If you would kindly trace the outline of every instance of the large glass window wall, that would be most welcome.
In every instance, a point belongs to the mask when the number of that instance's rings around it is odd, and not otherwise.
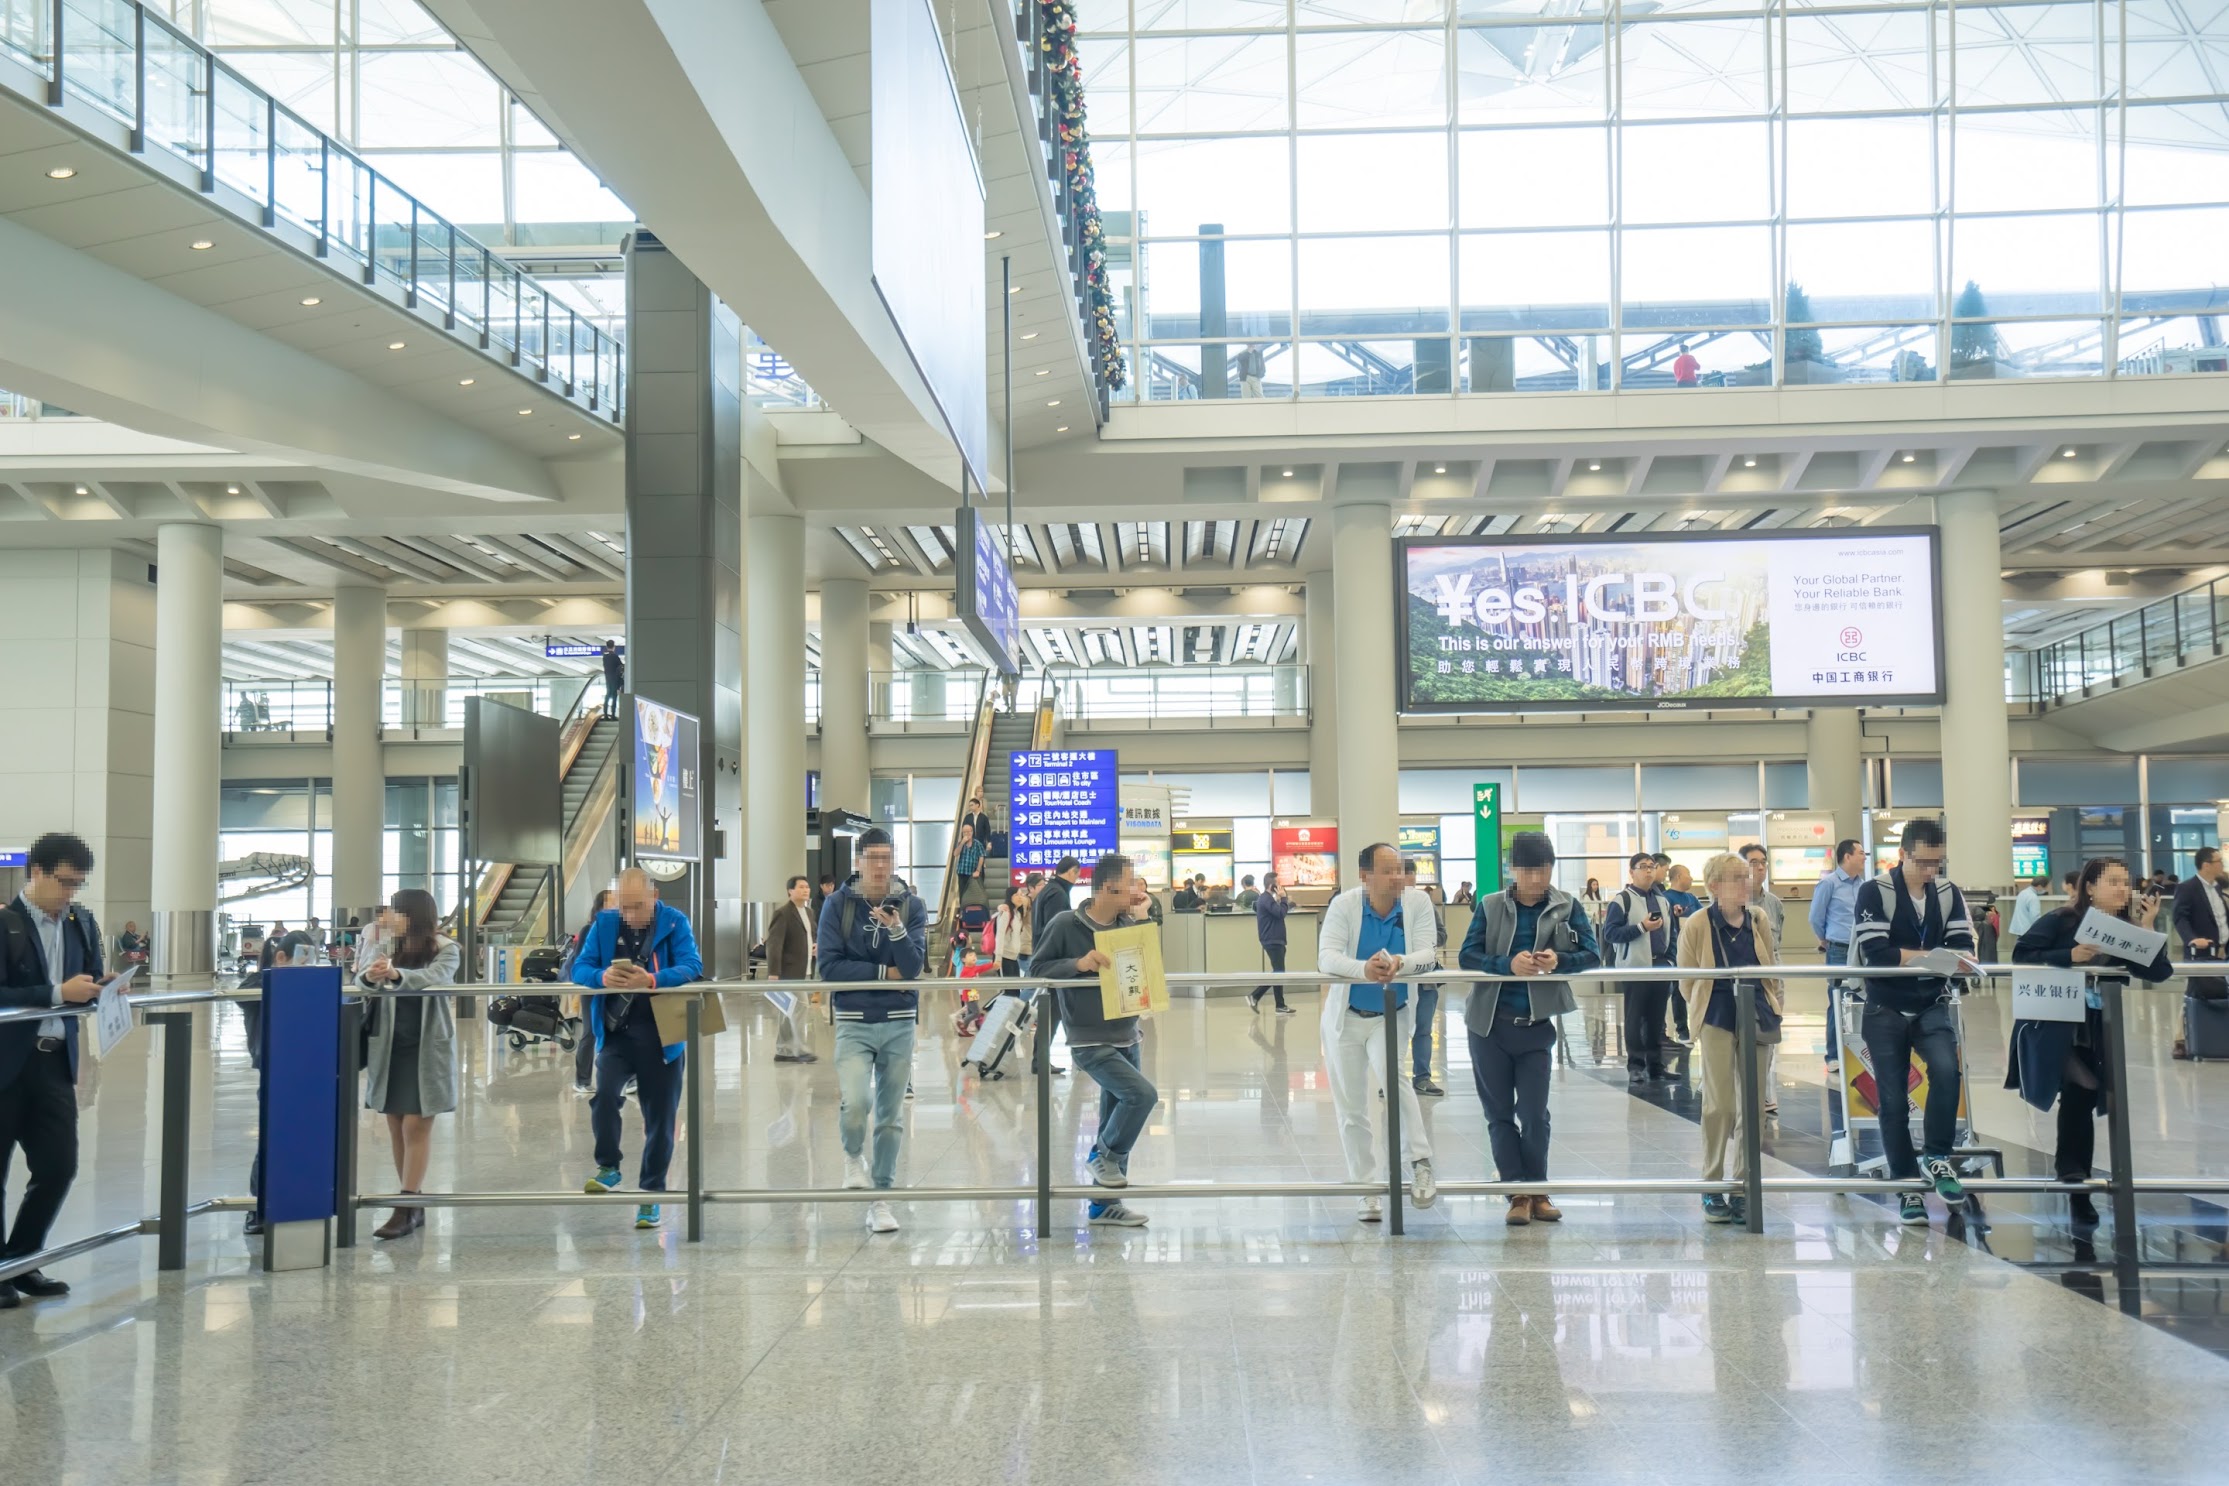
[[[1088,0],[1077,7],[1093,150],[1123,328],[1139,373],[1122,395],[1151,401],[2153,375],[2229,370],[2219,256],[2229,205],[2229,11],[2168,0],[2010,0],[2002,4],[1700,0]]]

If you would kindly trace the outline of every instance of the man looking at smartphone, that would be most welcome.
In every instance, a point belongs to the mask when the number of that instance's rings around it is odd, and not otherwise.
[[[902,1115],[917,1030],[918,992],[907,986],[831,992],[840,1097],[839,1133],[846,1155],[844,1186],[847,1190],[892,1189],[902,1136]],[[829,982],[917,981],[927,960],[925,904],[893,875],[894,849],[890,833],[876,826],[862,833],[855,846],[861,869],[824,902],[817,930],[820,977]],[[888,1200],[873,1201],[866,1224],[875,1233],[894,1233],[899,1226]],[[866,1156],[869,1103],[873,1110],[872,1161]]]

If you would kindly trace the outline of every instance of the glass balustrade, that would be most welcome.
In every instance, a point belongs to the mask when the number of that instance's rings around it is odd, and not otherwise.
[[[251,210],[231,209],[267,229],[285,228],[313,239],[302,246],[404,296],[406,306],[441,318],[444,328],[495,352],[617,422],[623,414],[623,351],[613,336],[561,304],[538,285],[190,39],[157,11],[129,0],[0,0],[0,54],[47,79],[41,102],[86,105],[134,132],[133,148],[160,151],[197,169],[205,193],[236,196]]]
[[[1014,707],[1025,710],[1037,706],[1048,688],[1056,698],[1063,719],[1081,725],[1118,720],[1128,722],[1304,719],[1309,715],[1308,668],[1303,665],[1228,665],[1154,668],[1062,668],[1026,675],[1017,684]],[[919,670],[876,672],[870,678],[870,717],[876,723],[908,725],[970,725],[985,673],[981,668],[959,668],[947,671]]]
[[[2212,580],[2104,621],[2069,638],[2007,659],[2007,700],[2044,705],[2078,699],[2085,690],[2148,674],[2152,668],[2197,653],[2218,653],[2229,632],[2229,585]]]
[[[413,678],[385,677],[382,682],[381,724],[386,728],[463,728],[466,699],[477,695],[561,719],[572,716],[593,683],[596,701],[601,697],[601,677],[559,674],[530,676],[460,676]],[[332,723],[332,682],[315,677],[294,681],[228,677],[221,683],[223,728],[229,734],[325,732]]]

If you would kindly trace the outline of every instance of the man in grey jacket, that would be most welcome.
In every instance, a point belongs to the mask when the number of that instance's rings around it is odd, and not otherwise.
[[[1459,957],[1461,968],[1514,978],[1474,984],[1464,1013],[1475,1083],[1484,1109],[1500,1181],[1545,1184],[1550,1125],[1547,1106],[1556,1018],[1573,1010],[1576,1002],[1568,981],[1540,977],[1595,969],[1601,963],[1590,921],[1571,896],[1550,885],[1555,854],[1545,834],[1525,831],[1511,840],[1512,884],[1507,890],[1479,898]],[[1506,1222],[1511,1226],[1561,1219],[1545,1190],[1510,1197]]]
[[[1095,1186],[1117,1190],[1126,1187],[1129,1156],[1159,1100],[1157,1090],[1140,1068],[1140,1019],[1134,1016],[1109,1019],[1104,1014],[1097,973],[1111,962],[1096,946],[1098,932],[1143,923],[1143,888],[1128,857],[1114,852],[1100,857],[1091,871],[1092,896],[1081,905],[1058,915],[1037,933],[1028,973],[1034,978],[1075,983],[1056,987],[1074,1063],[1101,1088],[1097,1135],[1087,1164]],[[1114,1199],[1091,1201],[1086,1215],[1092,1224],[1132,1227],[1145,1225],[1146,1216]]]

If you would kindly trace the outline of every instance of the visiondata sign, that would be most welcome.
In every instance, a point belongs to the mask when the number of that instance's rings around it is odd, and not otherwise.
[[[1942,694],[1936,534],[1933,528],[1846,529],[1767,536],[1662,538],[1406,539],[1396,544],[1403,594],[1399,640],[1403,711],[1448,713],[1547,708],[1680,708],[1730,702],[1749,706],[1940,702]]]
[[[1053,870],[1064,856],[1075,856],[1087,869],[1097,857],[1118,850],[1122,815],[1116,750],[1043,750],[1011,753],[1009,856],[1015,873]]]

